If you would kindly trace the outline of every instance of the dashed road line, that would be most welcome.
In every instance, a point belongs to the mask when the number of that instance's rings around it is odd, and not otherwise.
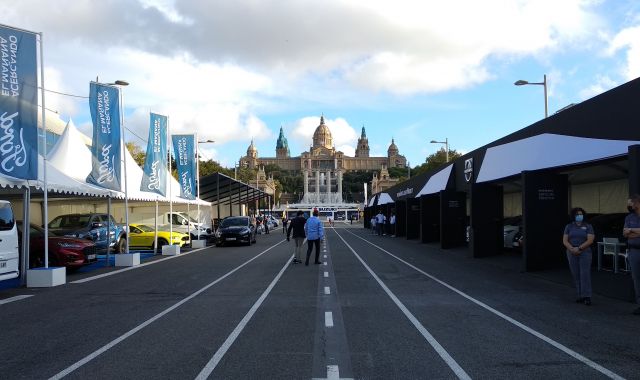
[[[333,319],[333,315],[331,311],[327,311],[329,312],[325,312],[325,327],[332,327],[334,326]]]
[[[324,288],[324,293],[325,295],[329,295],[331,294],[330,287],[326,286]]]
[[[329,273],[325,271],[324,273],[324,277],[327,278],[329,277]]]
[[[381,247],[349,231],[347,232],[377,248],[392,257],[408,266],[429,278],[472,302],[499,317],[547,343],[595,370],[612,379],[621,380],[624,378],[610,370],[556,341],[533,329],[486,304],[461,291],[445,282],[426,272],[402,259]]]

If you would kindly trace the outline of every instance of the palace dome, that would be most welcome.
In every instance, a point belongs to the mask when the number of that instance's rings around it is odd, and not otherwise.
[[[324,121],[324,117],[321,115],[320,124],[316,129],[313,136],[313,147],[315,148],[320,147],[324,147],[328,149],[332,149],[333,145],[333,141],[331,133],[329,129],[326,125]]]

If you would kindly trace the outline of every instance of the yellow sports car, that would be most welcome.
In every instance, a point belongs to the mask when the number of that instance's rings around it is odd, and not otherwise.
[[[131,247],[145,247],[153,249],[154,247],[154,242],[155,232],[154,228],[143,224],[130,224],[130,236],[129,238]],[[181,247],[188,243],[189,239],[189,235],[174,231],[173,230],[171,244],[180,246]],[[157,231],[158,239],[158,246],[161,247],[169,244],[170,238],[170,232],[166,231],[161,231]]]

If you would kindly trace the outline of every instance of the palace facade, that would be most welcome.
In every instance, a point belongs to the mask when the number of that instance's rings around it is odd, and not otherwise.
[[[386,157],[371,157],[368,141],[364,126],[358,140],[354,158],[346,155],[340,151],[336,151],[331,133],[322,116],[319,124],[314,133],[312,145],[309,150],[296,157],[291,157],[288,142],[281,127],[276,146],[276,157],[259,157],[258,152],[252,140],[246,155],[240,159],[240,165],[249,168],[258,168],[271,164],[276,165],[284,170],[302,173],[304,177],[304,192],[303,203],[332,204],[342,203],[342,174],[351,171],[376,171],[388,168],[406,168],[406,158],[399,154],[399,150],[392,138]]]

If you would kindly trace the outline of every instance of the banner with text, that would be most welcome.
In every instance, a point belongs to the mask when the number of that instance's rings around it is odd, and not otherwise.
[[[195,150],[195,135],[172,135],[172,141],[176,164],[177,167],[181,192],[180,197],[187,199],[196,199],[196,173]]]
[[[140,190],[144,191],[153,192],[165,196],[166,192],[167,166],[167,116],[150,113],[150,126],[145,160],[144,165],[143,176]]]
[[[38,110],[36,34],[17,30],[4,26],[0,26],[1,73],[2,77],[0,84],[0,174],[22,179],[38,179],[38,133],[37,114]]]
[[[93,124],[92,165],[92,171],[87,178],[87,182],[112,190],[121,191],[121,128],[119,91],[117,87],[91,82],[89,100],[91,117]]]

